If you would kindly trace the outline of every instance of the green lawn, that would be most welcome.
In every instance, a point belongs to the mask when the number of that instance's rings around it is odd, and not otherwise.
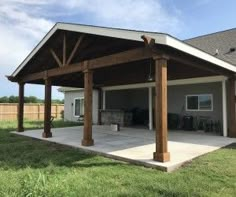
[[[19,136],[10,133],[8,132],[15,129],[17,123],[7,122],[0,122],[0,196],[54,196],[58,197],[63,196],[162,196],[236,196],[236,143],[230,146],[201,157],[195,160],[181,169],[171,173],[166,173],[156,170],[142,167],[120,162],[102,157],[84,153],[76,149],[64,146]],[[25,127],[30,128],[37,128],[42,126],[42,123],[26,121]],[[75,124],[59,121],[55,121],[55,127],[59,127],[64,125],[71,126]]]

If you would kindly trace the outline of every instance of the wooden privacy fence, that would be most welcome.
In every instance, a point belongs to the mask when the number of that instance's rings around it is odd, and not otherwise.
[[[35,103],[31,104],[27,103],[25,104],[24,105],[24,117],[25,119],[34,120],[43,120],[44,118],[44,104],[37,104]],[[17,108],[18,104],[16,103],[0,103],[0,121],[3,120],[16,120],[17,118]],[[64,109],[64,105],[62,104],[52,104],[51,109],[51,115],[55,117],[55,119],[63,118],[62,117],[62,112]]]

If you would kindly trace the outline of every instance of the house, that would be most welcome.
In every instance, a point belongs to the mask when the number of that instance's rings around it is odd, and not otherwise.
[[[51,85],[66,87],[61,89],[65,94],[65,119],[77,121],[79,116],[84,115],[83,138],[81,142],[83,146],[93,146],[94,144],[92,124],[100,124],[119,123],[125,126],[133,126],[133,119],[138,125],[147,126],[156,133],[156,149],[153,155],[153,159],[162,162],[170,161],[170,155],[168,151],[168,118],[174,124],[169,126],[178,127],[182,125],[177,122],[176,115],[184,117],[184,125],[188,130],[192,124],[198,122],[207,123],[207,121],[212,122],[221,130],[223,136],[236,137],[235,90],[235,76],[236,70],[235,63],[235,29],[204,36],[184,41],[179,40],[167,34],[154,32],[137,31],[82,25],[77,24],[57,23],[11,75],[8,79],[19,84],[18,132],[23,131],[24,89],[25,83],[45,84],[45,109],[43,137],[52,137],[50,125]]]
[[[191,75],[190,78],[178,80],[170,80],[168,84],[168,112],[172,114],[187,115],[199,118],[207,118],[213,122],[219,122],[220,130],[220,134],[227,136],[227,129],[228,122],[227,118],[228,114],[222,112],[226,111],[226,103],[224,95],[225,85],[227,78],[224,76],[214,76],[195,78],[191,78]],[[109,111],[114,110],[113,114],[113,121],[110,117],[110,122],[118,122],[122,121],[114,117],[115,113],[120,117],[120,113],[116,110],[123,110],[132,112],[136,117],[133,117],[134,120],[131,125],[137,124],[149,127],[151,131],[153,128],[153,117],[152,119],[153,113],[149,115],[148,110],[151,104],[152,112],[154,109],[154,103],[148,103],[153,101],[154,93],[154,83],[148,77],[153,78],[153,66],[151,66],[149,75],[147,77],[147,83],[139,84],[132,84],[126,85],[101,87],[102,95],[101,100],[99,100],[99,89],[93,88],[93,124],[99,124],[99,114],[102,113],[104,116],[104,111]],[[236,66],[236,29],[232,29],[190,39],[183,41],[214,56],[230,63]],[[67,88],[65,87],[58,90],[65,93],[65,120],[73,121],[77,121],[80,116],[84,114],[83,102],[84,96],[83,88]],[[109,122],[103,121],[100,124],[109,124]],[[135,121],[135,118],[137,119],[137,115],[141,117]],[[150,94],[152,95],[150,99]]]

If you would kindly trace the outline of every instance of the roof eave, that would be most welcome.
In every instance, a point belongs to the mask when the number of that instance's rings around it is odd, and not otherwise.
[[[62,30],[78,32],[97,35],[118,38],[123,39],[143,42],[141,36],[144,34],[155,39],[155,43],[165,45],[179,50],[191,55],[209,62],[224,68],[233,72],[236,72],[236,67],[233,65],[217,58],[186,43],[171,36],[167,34],[159,33],[147,32],[118,29],[99,27],[82,25],[72,24],[60,23],[56,23],[52,28],[39,43],[10,76],[15,77],[20,71],[28,62],[38,51],[57,30]]]

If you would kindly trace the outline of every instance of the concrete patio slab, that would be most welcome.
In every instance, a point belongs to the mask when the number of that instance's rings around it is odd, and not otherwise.
[[[95,142],[95,146],[87,147],[81,146],[81,142],[83,133],[83,126],[66,128],[52,129],[53,137],[51,138],[42,138],[42,134],[43,130],[36,130],[26,131],[21,133],[13,132],[17,134],[30,137],[61,144],[79,148],[84,150],[116,159],[127,161],[132,163],[139,164],[149,167],[157,168],[169,172],[175,170],[185,163],[199,156],[236,142],[236,139],[217,136],[211,133],[183,131],[169,131],[169,138],[168,145],[171,158],[169,162],[164,163],[153,161],[153,153],[155,150],[155,133],[146,129],[134,128],[121,128],[120,132],[111,131],[110,126],[93,126],[93,138]]]

